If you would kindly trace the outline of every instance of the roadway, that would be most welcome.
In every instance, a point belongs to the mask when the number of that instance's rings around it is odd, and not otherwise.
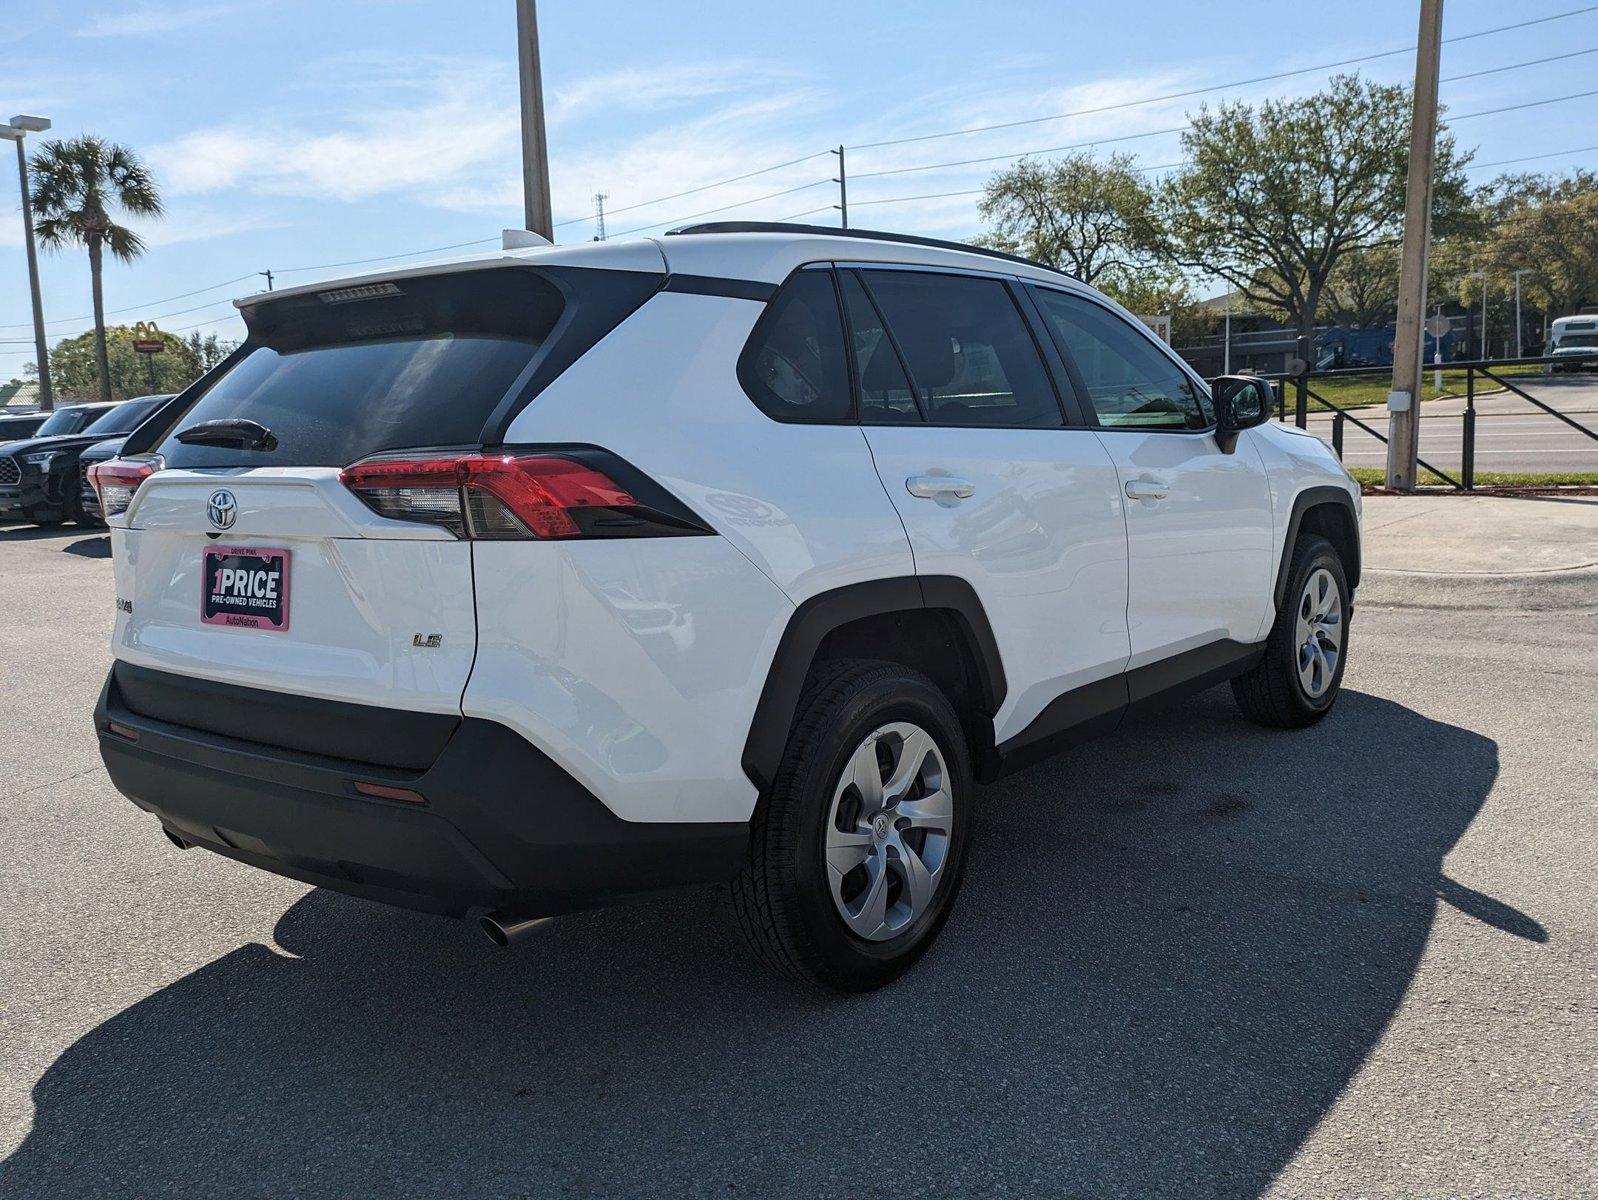
[[[1598,440],[1593,440],[1515,394],[1507,391],[1477,397],[1475,466],[1478,472],[1598,472]],[[1598,374],[1549,376],[1513,377],[1513,381],[1538,399],[1598,433]],[[1445,471],[1458,472],[1461,462],[1464,398],[1433,400],[1422,405],[1420,456]],[[1350,421],[1345,424],[1344,461],[1350,467],[1384,467],[1385,445]],[[1354,415],[1386,435],[1389,417],[1383,406],[1351,410]],[[1308,428],[1330,443],[1332,435],[1333,414],[1311,413]],[[1482,380],[1478,387],[1492,387],[1491,381]]]

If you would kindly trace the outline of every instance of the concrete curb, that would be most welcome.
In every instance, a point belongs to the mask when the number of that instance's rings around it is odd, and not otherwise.
[[[1356,608],[1366,607],[1465,610],[1491,607],[1499,610],[1598,612],[1598,563],[1524,573],[1449,574],[1365,567],[1357,594]]]

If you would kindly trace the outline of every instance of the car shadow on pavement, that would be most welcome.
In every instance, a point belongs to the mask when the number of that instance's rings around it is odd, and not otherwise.
[[[313,890],[281,916],[274,947],[246,944],[84,1034],[41,1077],[30,1135],[0,1171],[0,1195],[519,1196],[992,1194],[1246,1196],[1261,1193],[1343,1092],[1404,1000],[1442,898],[1512,936],[1547,939],[1535,919],[1443,878],[1442,860],[1486,801],[1499,769],[1495,742],[1370,694],[1346,693],[1328,721],[1295,734],[1246,726],[1223,689],[1133,722],[1124,731],[982,790],[977,841],[960,906],[940,943],[910,977],[874,996],[817,996],[757,968],[713,893],[695,892],[558,920],[514,952],[497,952],[468,927]],[[170,922],[203,920],[173,896]]]
[[[62,552],[86,558],[105,560],[112,557],[110,537],[105,534],[85,536],[63,547]]]
[[[84,527],[72,524],[49,526],[23,525],[10,525],[0,526],[0,542],[52,540],[83,536],[87,531]]]

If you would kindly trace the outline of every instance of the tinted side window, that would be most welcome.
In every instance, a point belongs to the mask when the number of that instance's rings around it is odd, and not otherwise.
[[[876,309],[854,272],[847,271],[840,274],[859,380],[861,421],[873,424],[921,423],[922,416],[898,355],[886,333]]]
[[[1046,427],[1064,424],[1059,404],[1037,347],[1007,287],[998,280],[944,274],[872,270],[863,275],[905,357],[928,423],[939,425]]]
[[[833,421],[850,419],[851,403],[841,318],[830,270],[804,270],[782,287],[760,320],[740,360],[739,374],[746,391],[761,409],[774,419],[790,421]]]
[[[1211,424],[1207,401],[1187,375],[1152,343],[1152,339],[1100,304],[1056,291],[1037,288],[1034,293],[1062,352],[1073,359],[1101,425],[1108,428],[1205,429]]]

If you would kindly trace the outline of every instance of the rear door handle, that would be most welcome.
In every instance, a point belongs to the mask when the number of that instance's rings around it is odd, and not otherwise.
[[[916,475],[907,478],[905,482],[908,492],[915,497],[938,500],[971,498],[975,492],[975,485],[970,481],[957,477],[942,475]]]
[[[1153,501],[1165,498],[1169,495],[1169,486],[1165,481],[1149,479],[1128,480],[1124,486],[1125,495],[1130,499]]]

